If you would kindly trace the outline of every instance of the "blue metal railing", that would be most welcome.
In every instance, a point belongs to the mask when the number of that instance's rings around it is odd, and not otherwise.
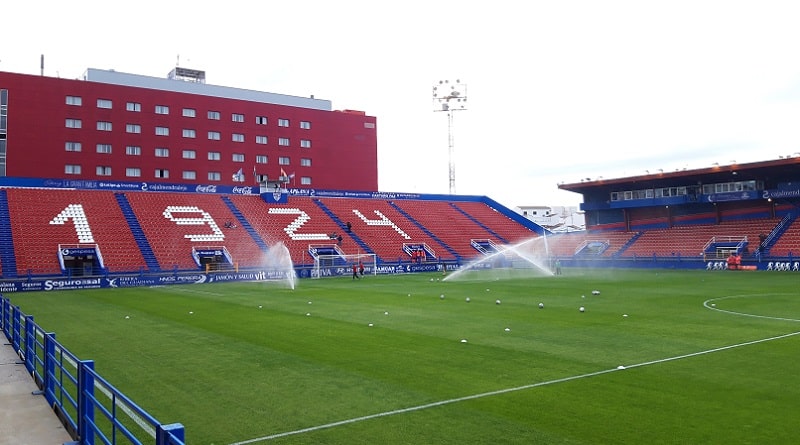
[[[79,359],[56,340],[55,334],[46,332],[34,322],[33,317],[23,313],[6,298],[0,295],[0,328],[31,374],[49,404],[64,423],[67,430],[80,445],[100,443],[107,445],[126,444],[186,445],[184,427],[180,424],[162,424],[117,389],[95,371],[93,361]]]

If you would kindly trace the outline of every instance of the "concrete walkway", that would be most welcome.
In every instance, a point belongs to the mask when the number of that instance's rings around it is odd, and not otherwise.
[[[54,412],[49,406],[43,395],[32,395],[38,389],[19,357],[9,344],[5,335],[0,333],[0,445],[59,445],[73,441]]]

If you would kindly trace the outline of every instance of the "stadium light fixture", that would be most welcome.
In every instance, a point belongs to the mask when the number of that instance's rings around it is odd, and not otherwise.
[[[446,112],[448,119],[448,148],[449,170],[449,194],[456,194],[454,147],[454,112],[466,110],[467,94],[467,86],[458,79],[453,82],[446,80],[440,80],[432,87],[432,94],[434,105],[434,112]]]

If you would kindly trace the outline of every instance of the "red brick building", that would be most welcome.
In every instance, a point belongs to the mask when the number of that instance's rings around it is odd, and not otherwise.
[[[90,68],[80,80],[0,72],[0,176],[190,184],[253,185],[266,179],[273,181],[283,174],[290,178],[288,187],[372,191],[378,189],[376,119],[360,111],[333,111],[330,101],[205,84],[205,72],[176,68],[167,79]]]

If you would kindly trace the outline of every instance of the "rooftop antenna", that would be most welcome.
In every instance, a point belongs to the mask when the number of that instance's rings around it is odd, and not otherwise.
[[[43,76],[44,74],[44,54],[41,54],[40,59],[40,75]]]

